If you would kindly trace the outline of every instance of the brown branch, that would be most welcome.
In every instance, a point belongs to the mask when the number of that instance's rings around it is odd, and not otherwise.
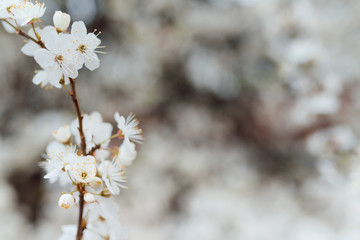
[[[77,96],[75,83],[76,79],[69,78],[72,91],[71,91],[65,87],[71,97],[75,107],[76,113],[78,118],[79,126],[78,128],[80,136],[81,144],[81,150],[82,154],[87,155],[86,150],[86,144],[85,137],[83,129],[83,116],[81,112]],[[84,191],[83,187],[80,183],[77,187],[78,187],[79,193],[79,212],[78,227],[77,231],[76,240],[81,240],[83,235],[83,232],[86,227],[86,223],[83,219],[84,201]]]
[[[16,30],[18,35],[22,36],[34,42],[40,46],[42,48],[46,48],[45,45],[40,39],[36,39],[32,37],[26,33],[21,30],[19,26],[19,28],[15,26],[5,19],[0,19],[3,21],[10,25],[10,26]]]
[[[81,183],[77,185],[77,187],[79,191],[80,195],[79,196],[79,212],[78,223],[78,227],[76,236],[76,240],[81,240],[83,236],[83,232],[86,227],[86,223],[83,219],[84,200],[84,189]]]
[[[72,92],[69,92],[75,107],[78,119],[79,125],[78,129],[80,134],[81,146],[81,150],[82,154],[87,155],[86,152],[86,145],[85,136],[83,130],[83,117],[80,108],[79,103],[77,97],[75,82],[75,79],[69,78],[70,79],[70,83],[72,88]]]
[[[89,152],[88,155],[93,155],[95,151],[101,148],[101,144],[97,144],[93,147],[92,148]]]

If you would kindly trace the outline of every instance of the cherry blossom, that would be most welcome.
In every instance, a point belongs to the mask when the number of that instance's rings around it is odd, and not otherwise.
[[[20,4],[20,0],[1,0],[0,3],[0,18],[3,19],[7,19],[13,17],[14,15],[9,11],[11,7],[16,6],[19,4]]]
[[[73,43],[76,50],[75,54],[78,59],[83,63],[85,63],[85,65],[88,69],[93,71],[100,66],[100,61],[98,58],[96,53],[103,53],[100,51],[95,50],[100,47],[99,46],[101,42],[94,33],[88,33],[85,24],[81,21],[77,21],[72,24],[71,35],[73,38],[72,44]]]
[[[85,114],[83,116],[83,126],[85,138],[86,139],[87,151],[89,151],[97,144],[101,143],[102,147],[107,147],[109,141],[107,141],[110,137],[113,128],[111,124],[103,122],[102,115],[98,112],[94,112],[89,115]],[[76,143],[80,145],[80,135],[78,130],[79,124],[78,119],[75,119],[71,124],[71,131],[75,138]]]
[[[77,151],[75,146],[67,146],[60,143],[56,141],[52,141],[48,146],[46,151],[47,153],[47,157],[46,161],[41,163],[41,166],[45,169],[47,173],[44,177],[45,179],[49,179],[52,183],[56,182],[59,178],[62,185],[69,181],[68,180],[67,171],[71,162],[78,157],[76,153]]]
[[[135,149],[135,144],[131,142],[130,142],[128,138],[125,138],[119,149],[119,152],[117,157],[117,161],[121,164],[126,166],[130,166],[136,157],[137,155],[137,153]]]
[[[39,65],[46,71],[48,78],[48,82],[59,82],[63,78],[76,78],[78,75],[78,69],[81,67],[74,57],[74,51],[73,46],[71,43],[71,39],[69,35],[63,34],[58,34],[54,32],[50,32],[45,39],[45,43],[46,49],[42,48],[38,50],[34,53],[34,58]]]
[[[134,114],[130,113],[128,117],[126,119],[117,112],[113,115],[117,123],[117,126],[121,132],[120,134],[132,141],[136,142],[137,143],[142,143],[144,139],[142,135],[142,130],[138,128],[139,123]]]
[[[43,4],[36,2],[37,3],[33,3],[30,1],[22,1],[21,3],[15,4],[10,8],[10,12],[13,14],[12,18],[14,18],[20,26],[23,26],[27,24],[37,22],[44,15],[46,8]]]
[[[115,159],[111,161],[106,160],[102,161],[100,168],[101,170],[102,179],[111,193],[116,195],[120,193],[120,188],[128,188],[124,185],[120,183],[127,182],[125,179],[121,168],[117,161],[116,162]]]
[[[34,30],[29,28],[28,35],[36,39],[38,37],[43,41],[46,41],[47,37],[47,36],[56,34],[56,29],[52,26],[47,26],[42,29],[38,27],[35,28],[35,30],[38,36],[35,35]],[[28,40],[25,44],[21,49],[21,50],[25,55],[30,56],[34,56],[35,52],[41,48],[38,44],[32,41]]]

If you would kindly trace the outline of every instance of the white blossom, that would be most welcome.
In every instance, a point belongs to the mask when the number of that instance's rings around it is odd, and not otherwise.
[[[93,33],[88,33],[85,24],[81,21],[77,21],[72,24],[71,33],[72,38],[73,36],[73,43],[76,50],[76,57],[83,63],[85,63],[85,65],[88,69],[93,71],[100,66],[100,61],[97,56],[96,52],[103,53],[96,50],[99,46],[101,42],[99,38]]]
[[[76,153],[76,146],[67,146],[60,143],[56,141],[52,141],[47,147],[47,157],[46,161],[41,163],[41,166],[45,169],[47,173],[44,177],[45,179],[49,179],[52,184],[60,178],[60,182],[63,186],[68,180],[68,176],[66,171],[68,170],[70,162],[74,161],[78,157]]]
[[[59,81],[52,77],[51,72],[49,75],[47,71],[43,70],[36,70],[33,78],[32,81],[35,85],[39,85],[43,88],[49,88],[51,89],[52,87],[61,88],[62,86]],[[69,84],[69,78],[65,78],[64,84]]]
[[[102,179],[109,190],[112,194],[116,194],[116,195],[120,193],[120,188],[128,188],[120,183],[127,182],[124,176],[123,175],[122,169],[119,164],[114,158],[112,161],[104,160],[102,162],[100,166],[100,170],[102,177]]]
[[[47,87],[48,85],[53,86],[50,82],[51,80],[49,79],[47,74],[46,71],[42,70],[37,71],[36,69],[35,74],[32,80],[32,82],[36,85],[40,85],[42,87]],[[61,86],[62,85],[58,82],[54,85],[60,88]]]
[[[130,140],[138,143],[142,143],[144,139],[142,135],[142,130],[138,128],[139,121],[138,123],[138,121],[133,113],[130,113],[128,117],[125,120],[125,117],[120,115],[117,111],[114,115],[114,117],[117,123],[117,126],[121,132],[122,135]]]
[[[70,168],[69,168],[72,175],[77,183],[82,182],[82,183],[101,182],[101,181],[102,180],[95,176],[97,171],[96,166],[96,159],[92,156],[78,156],[75,160],[70,163]]]
[[[65,225],[61,227],[61,229],[63,233],[58,239],[59,240],[74,240],[76,236],[77,230],[77,225]]]
[[[70,128],[69,125],[65,125],[60,127],[52,133],[56,140],[57,140],[62,143],[66,143],[70,140],[71,136]]]
[[[69,194],[64,194],[59,198],[58,205],[62,208],[68,209],[74,204],[75,200],[76,199],[72,196],[74,195]]]
[[[61,236],[57,239],[60,240],[74,240],[76,237],[77,230],[77,226],[75,225],[65,225],[61,227],[62,232],[63,232]],[[99,235],[94,229],[88,229],[88,225],[87,227],[83,232],[83,236],[82,240],[104,240],[103,236]]]
[[[57,30],[64,32],[69,27],[71,18],[70,19],[70,15],[62,12],[60,11],[55,11],[53,18],[53,23]]]
[[[34,58],[39,65],[46,71],[49,82],[53,85],[57,84],[64,77],[66,82],[68,78],[76,78],[78,75],[78,69],[81,67],[74,57],[74,51],[72,43],[71,45],[71,40],[67,34],[58,34],[50,31],[45,40],[46,49],[42,48],[38,50],[34,53]]]
[[[129,234],[129,230],[123,226],[119,220],[120,210],[119,205],[111,198],[100,198],[93,204],[87,206],[89,211],[88,218],[88,222],[87,229],[105,237],[110,240],[122,240],[127,239]],[[105,219],[104,221],[99,219]]]
[[[41,41],[45,42],[47,38],[47,36],[49,36],[57,34],[55,28],[51,26],[47,26],[42,29],[38,27],[35,28],[35,30],[38,35],[39,38],[40,36]],[[30,56],[34,56],[35,52],[41,48],[38,44],[30,40],[27,40],[27,41],[23,47],[22,46],[21,50],[25,55]],[[35,34],[33,29],[30,29],[27,34],[35,39],[37,39],[37,37]]]
[[[46,8],[43,2],[43,4],[36,2],[37,3],[33,3],[30,1],[23,1],[18,4],[13,5],[10,9],[10,11],[13,15],[12,18],[14,18],[20,26],[23,26],[30,23],[39,21],[40,18],[44,15]]]
[[[122,164],[126,166],[130,166],[136,157],[137,155],[137,153],[135,149],[135,144],[131,142],[130,142],[128,138],[125,138],[119,149],[119,152],[117,157],[117,161]]]
[[[0,18],[3,19],[7,19],[13,17],[13,14],[9,11],[11,7],[16,6],[20,3],[20,0],[1,0],[0,3]]]
[[[111,124],[103,122],[101,114],[97,112],[94,112],[89,115],[85,114],[83,116],[83,129],[85,137],[87,149],[85,150],[89,151],[97,144],[101,144],[102,147],[106,148],[109,142],[110,141],[105,141],[110,138],[113,128]],[[71,131],[74,136],[76,142],[79,146],[81,142],[78,126],[79,127],[78,119],[75,119],[71,124]],[[102,157],[107,157],[107,152],[103,152],[104,156]],[[95,151],[98,152],[99,150]],[[96,156],[99,157],[101,156]]]

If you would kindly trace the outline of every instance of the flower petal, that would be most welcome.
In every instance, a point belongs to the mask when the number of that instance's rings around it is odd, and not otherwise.
[[[72,24],[71,32],[71,36],[72,34],[76,39],[80,40],[85,39],[85,38],[87,34],[87,30],[85,25],[83,21],[77,21]]]

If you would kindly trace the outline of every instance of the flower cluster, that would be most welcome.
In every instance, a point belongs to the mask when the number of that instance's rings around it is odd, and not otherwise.
[[[63,226],[63,234],[59,239],[88,239],[108,239],[115,240],[124,238],[127,231],[120,227],[117,217],[116,205],[111,200],[111,196],[119,194],[121,188],[126,189],[127,178],[125,176],[126,167],[130,166],[136,157],[135,143],[143,143],[142,131],[138,127],[139,123],[132,112],[126,119],[117,112],[114,116],[118,128],[113,135],[113,126],[109,123],[104,122],[100,113],[83,114],[80,109],[75,86],[75,81],[78,76],[78,71],[84,66],[92,71],[100,67],[100,61],[96,53],[104,53],[96,49],[101,48],[98,35],[93,32],[88,33],[84,22],[80,21],[74,22],[68,31],[71,19],[68,14],[56,11],[53,17],[54,25],[41,27],[35,25],[44,14],[46,7],[42,4],[36,2],[16,0],[0,0],[0,19],[6,30],[11,33],[16,33],[26,38],[28,42],[20,49],[25,55],[33,57],[42,69],[37,71],[33,79],[34,84],[49,88],[55,87],[59,88],[64,87],[73,101],[77,115],[77,119],[67,125],[60,127],[53,132],[54,140],[47,145],[45,159],[40,165],[46,172],[44,178],[53,183],[58,182],[64,187],[71,190],[62,194],[58,202],[59,206],[66,209],[76,206],[80,209],[78,225]],[[111,139],[124,139],[120,145],[112,148]],[[22,29],[27,26],[31,27],[27,30]],[[69,83],[71,87],[67,87]]]
[[[28,42],[21,49],[24,54],[33,57],[43,70],[38,71],[34,77],[32,82],[45,86],[61,88],[62,84],[69,84],[69,78],[77,78],[78,74],[78,70],[84,66],[91,70],[96,70],[100,65],[100,61],[96,53],[105,53],[97,50],[100,46],[101,42],[95,33],[88,33],[84,22],[80,21],[74,22],[71,27],[71,32],[66,31],[70,24],[70,15],[58,11],[53,15],[54,26],[46,26],[42,28],[34,27],[34,23],[38,22],[45,11],[44,4],[34,3],[30,1],[10,0],[5,0],[0,2],[0,19],[2,19],[6,30],[10,32],[16,32],[29,37]],[[32,28],[27,33],[23,33],[20,27],[25,25],[32,25]]]
[[[55,140],[49,143],[46,149],[46,160],[40,164],[46,171],[44,178],[48,179],[52,183],[59,181],[62,186],[68,188],[72,188],[72,190],[61,195],[58,202],[59,206],[65,209],[69,209],[79,202],[79,193],[81,192],[84,196],[86,215],[85,220],[88,224],[84,232],[84,239],[118,239],[119,234],[125,236],[126,229],[118,230],[119,223],[116,217],[117,211],[111,210],[105,212],[100,209],[107,208],[111,195],[118,195],[121,188],[126,189],[126,185],[127,179],[124,175],[127,167],[131,165],[136,156],[135,144],[133,141],[140,143],[144,140],[141,134],[141,129],[138,128],[138,122],[131,113],[126,119],[118,113],[115,114],[115,119],[118,124],[118,131],[112,136],[113,128],[111,124],[103,122],[101,114],[97,112],[94,112],[89,115],[84,115],[83,124],[88,155],[84,155],[78,147],[81,143],[78,127],[78,119],[76,119],[69,125],[62,126],[53,132]],[[64,235],[59,239],[74,239],[76,232],[76,226],[72,225],[63,227]],[[120,138],[124,141],[115,149],[109,149],[109,142],[115,138]],[[106,236],[111,238],[101,238],[101,236]],[[90,230],[92,225],[94,229]],[[92,235],[96,234],[97,238]]]
[[[116,195],[120,193],[120,188],[127,188],[123,183],[127,181],[124,175],[126,167],[131,165],[136,156],[135,144],[130,139],[136,138],[139,144],[144,140],[141,134],[141,129],[138,128],[138,122],[134,119],[134,115],[130,114],[125,122],[120,121],[125,118],[116,113],[115,118],[118,123],[119,131],[112,136],[112,124],[103,122],[101,115],[97,112],[94,112],[89,115],[84,115],[84,129],[86,142],[89,147],[87,150],[88,155],[85,155],[77,148],[81,143],[78,127],[78,119],[76,119],[69,125],[62,126],[53,132],[55,140],[49,143],[46,149],[46,160],[40,164],[46,171],[44,178],[49,179],[52,183],[59,181],[62,186],[82,184],[87,193],[92,193],[103,196],[112,194]],[[107,147],[112,138],[119,138],[123,139],[122,144],[114,150]]]

